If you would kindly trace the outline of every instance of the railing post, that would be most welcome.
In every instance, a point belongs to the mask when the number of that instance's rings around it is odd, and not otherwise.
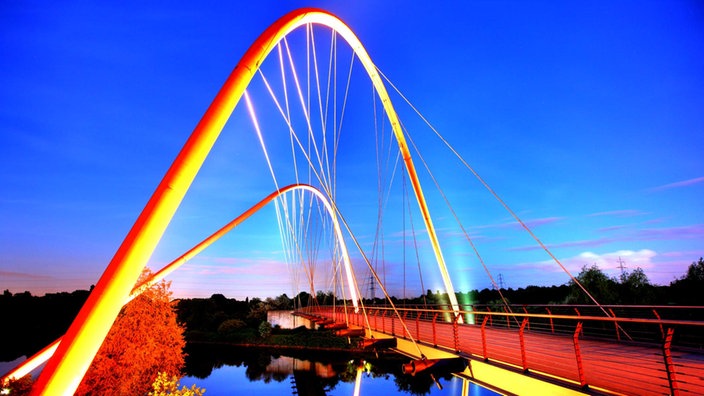
[[[416,313],[416,322],[415,320],[416,326],[416,340],[420,340],[419,322],[421,313],[422,312],[418,311]]]
[[[390,316],[391,322],[391,335],[395,336],[395,325],[396,315],[393,314],[393,312]]]
[[[525,305],[524,304],[523,309],[524,313],[527,315],[528,315],[528,312]],[[528,330],[530,330],[530,323],[528,322],[527,325]],[[526,316],[524,320],[528,321],[528,318],[527,316]]]
[[[493,316],[491,315],[489,315],[489,325],[492,326],[493,326]],[[487,312],[492,312],[491,309],[487,306],[486,308]]]
[[[506,320],[507,328],[511,328],[510,322],[510,318],[508,314],[508,310],[505,306],[504,309],[504,310],[507,315],[506,316]]]
[[[453,323],[453,331],[454,343],[455,351],[459,353],[460,352],[459,345],[459,330],[458,326],[459,326],[458,322],[460,317],[462,317],[460,315],[456,315],[454,318]]]
[[[674,328],[667,328],[667,334],[664,341],[663,348],[663,356],[669,384],[671,393],[672,396],[676,396],[679,395],[675,373],[674,366],[672,359],[671,349],[671,345],[674,332]]]
[[[524,318],[520,326],[519,331],[519,335],[521,354],[523,372],[528,372],[526,353],[525,347],[524,330],[526,326],[528,323],[528,318]]]
[[[584,373],[581,355],[581,352],[578,339],[580,334],[582,331],[582,322],[578,322],[573,336],[573,340],[578,371],[579,381],[581,387],[586,387],[586,381]]]
[[[386,333],[385,319],[386,315],[386,310],[381,310],[381,314],[382,328],[382,332],[385,333]]]
[[[553,321],[552,314],[551,310],[547,307],[546,308],[547,313],[548,311],[548,315],[550,315],[549,319],[551,331],[554,335],[555,330],[554,329],[554,325]]]
[[[485,330],[486,324],[490,316],[484,316],[481,327],[482,343],[483,356],[485,361],[489,360],[488,359],[487,350],[486,333]]]
[[[407,316],[409,311],[404,311],[404,314],[402,318],[402,322],[405,323],[406,323]],[[404,332],[402,330],[402,336],[405,340],[406,339],[408,335]]]
[[[662,323],[660,323],[659,326],[661,334],[662,339],[665,339],[665,335]],[[655,309],[652,309],[652,311],[657,319],[660,321],[661,319],[660,315],[659,315]]]
[[[619,326],[617,321],[614,321],[615,330],[616,332],[618,342],[619,341],[621,341],[620,335]],[[609,308],[609,311],[614,319],[616,316],[613,310],[614,309]]]
[[[436,312],[433,317],[432,323],[433,341],[433,345],[436,346],[437,346],[437,340],[436,323],[438,315],[438,313]]]

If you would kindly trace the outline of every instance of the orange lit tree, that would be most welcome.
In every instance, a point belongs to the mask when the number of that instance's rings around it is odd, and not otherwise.
[[[171,301],[170,282],[162,281],[149,288],[125,306],[118,316],[75,394],[80,395],[130,395],[147,394],[159,373],[165,373],[171,376],[179,376],[184,363],[183,349],[185,345],[183,334],[184,329],[177,321],[177,316]],[[152,274],[146,268],[140,278],[140,282]]]

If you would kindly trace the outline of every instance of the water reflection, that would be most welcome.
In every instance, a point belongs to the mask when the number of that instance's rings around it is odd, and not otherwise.
[[[206,388],[206,395],[235,394],[286,394],[306,396],[335,395],[407,394],[416,395],[493,395],[493,393],[477,387],[462,391],[467,385],[449,373],[430,370],[413,376],[401,374],[401,364],[408,360],[394,354],[383,355],[331,352],[316,352],[288,350],[284,352],[273,350],[251,349],[222,345],[189,346],[186,362],[186,372],[190,378],[184,379],[183,384],[195,383]]]

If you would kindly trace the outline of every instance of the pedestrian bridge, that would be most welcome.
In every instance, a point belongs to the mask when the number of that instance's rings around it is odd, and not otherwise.
[[[351,331],[364,334],[366,346],[392,349],[409,357],[413,362],[404,368],[411,373],[435,366],[444,366],[456,375],[503,394],[615,394],[642,395],[685,394],[698,395],[704,393],[704,307],[669,307],[617,306],[607,307],[614,315],[607,317],[598,314],[593,306],[535,306],[517,306],[497,312],[489,307],[470,307],[455,317],[452,309],[437,307],[368,307],[362,312],[355,313],[353,308],[345,306],[325,306],[296,311],[296,315],[306,317],[343,335]]]

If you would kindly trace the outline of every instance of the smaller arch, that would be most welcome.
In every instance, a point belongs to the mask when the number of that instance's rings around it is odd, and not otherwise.
[[[355,312],[359,312],[359,299],[354,278],[354,274],[346,245],[336,213],[326,196],[316,188],[310,185],[298,183],[286,186],[273,192],[211,235],[162,268],[142,283],[134,288],[122,305],[125,305],[149,288],[173,272],[182,265],[203,251],[216,241],[239,225],[276,198],[288,192],[299,190],[311,192],[323,204],[333,223],[334,231],[342,253],[349,290]],[[21,363],[0,380],[0,386],[8,380],[22,378],[48,360],[55,352],[62,338],[59,338],[28,359]]]

